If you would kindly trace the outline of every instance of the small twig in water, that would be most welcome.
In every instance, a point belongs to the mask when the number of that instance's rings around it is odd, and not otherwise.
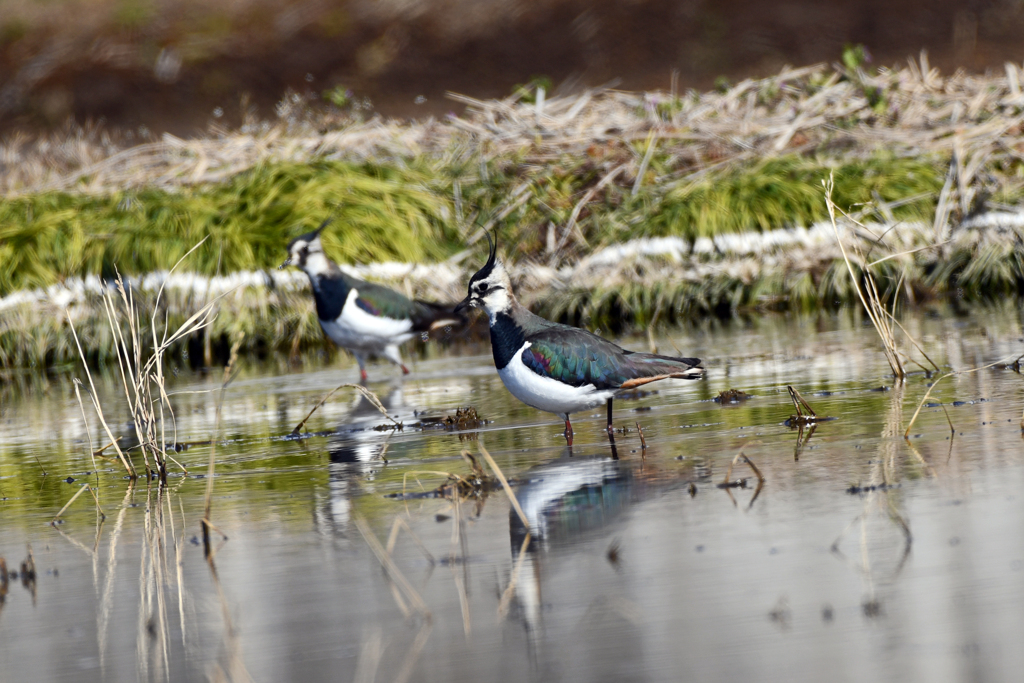
[[[55,525],[57,521],[61,516],[82,493],[89,491],[92,495],[94,499],[98,513],[102,519],[105,519],[105,514],[102,510],[98,499],[95,492],[89,484],[84,484],[60,510],[51,521],[51,526]]]
[[[337,387],[331,391],[320,400],[307,415],[293,430],[292,435],[298,435],[314,412],[318,409],[338,391],[346,387],[356,389],[389,420],[401,429],[402,425],[389,415],[379,399],[374,393],[362,385],[350,383],[346,383]]]
[[[797,390],[787,384],[787,389],[796,409],[798,418],[804,418],[808,417],[803,414],[801,410],[801,406],[806,410],[810,417],[816,417],[816,413]]]
[[[954,375],[967,374],[986,369],[1001,364],[1005,364],[1009,359],[1007,358],[979,367],[961,371],[955,371],[947,373],[938,378],[930,387],[920,402],[907,427],[904,434],[905,439],[908,438],[911,429],[925,403],[930,396],[935,387],[943,380]],[[955,429],[947,411],[946,416],[949,423],[951,434],[955,437]],[[1024,416],[1022,416],[1022,428],[1024,428]]]

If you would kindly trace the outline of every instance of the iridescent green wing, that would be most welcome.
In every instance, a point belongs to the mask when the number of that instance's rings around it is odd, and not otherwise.
[[[625,350],[613,343],[583,330],[564,326],[560,326],[530,336],[531,346],[522,352],[522,362],[535,373],[574,386],[592,385],[599,390],[623,388],[639,381],[672,376],[681,376],[692,371],[700,360],[692,358],[675,358]],[[698,371],[693,377],[700,376]]]

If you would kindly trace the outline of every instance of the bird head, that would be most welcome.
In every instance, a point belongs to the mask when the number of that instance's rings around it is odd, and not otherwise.
[[[455,308],[455,312],[459,313],[469,308],[483,307],[491,318],[497,313],[507,311],[513,300],[511,284],[508,274],[501,262],[496,259],[496,242],[491,238],[490,234],[485,232],[490,246],[489,258],[482,268],[471,277],[468,287],[468,296]]]
[[[289,266],[296,266],[311,274],[319,273],[327,269],[327,261],[320,238],[320,233],[331,223],[332,219],[328,218],[314,231],[295,237],[287,246],[288,256],[284,262],[279,266],[279,270]]]

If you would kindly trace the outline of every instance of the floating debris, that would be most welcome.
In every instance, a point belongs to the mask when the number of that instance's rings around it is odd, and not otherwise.
[[[782,595],[776,605],[769,613],[769,619],[778,624],[781,628],[785,629],[789,628],[792,615],[790,608],[788,604],[788,599]]]
[[[486,424],[486,421],[480,418],[475,407],[470,406],[465,408],[457,408],[455,415],[449,415],[442,421],[445,428],[450,431],[472,429],[478,428]]]
[[[816,413],[796,389],[787,385],[787,388],[796,410],[796,415],[791,416],[783,423],[790,428],[799,428],[814,425],[820,422],[838,419],[831,417],[818,417]]]
[[[606,552],[606,556],[609,563],[617,570],[620,568],[620,563],[621,559],[620,552],[620,544],[619,539],[613,539]]]
[[[0,556],[0,610],[5,602],[9,587],[9,577],[6,562],[4,558]]]
[[[851,495],[864,495],[862,494],[878,491],[883,491],[900,488],[900,484],[888,484],[882,483],[882,484],[859,486],[861,485],[852,485],[844,491]]]
[[[739,403],[752,398],[752,396],[740,390],[734,389],[727,389],[729,390],[724,390],[712,400],[723,405]]]

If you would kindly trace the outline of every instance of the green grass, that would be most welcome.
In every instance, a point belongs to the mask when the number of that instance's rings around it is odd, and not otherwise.
[[[431,175],[408,168],[326,162],[261,166],[240,175],[223,185],[173,192],[151,189],[100,196],[55,192],[0,201],[0,295],[19,289],[50,285],[71,276],[113,276],[115,267],[127,275],[168,269],[194,245],[207,236],[209,241],[188,260],[187,269],[207,275],[271,268],[283,261],[288,239],[317,226],[327,216],[335,215],[336,225],[324,235],[325,248],[342,261],[430,261],[447,255],[458,246],[447,200],[431,188]]]
[[[896,208],[894,212],[898,219],[925,220],[934,214],[935,201],[944,181],[943,165],[926,159],[912,159],[881,155],[862,160],[839,162],[825,158],[806,158],[790,155],[761,162],[742,168],[705,176],[695,182],[682,185],[668,192],[644,228],[645,236],[677,235],[689,238],[710,237],[721,233],[754,230],[766,231],[788,225],[808,226],[827,219],[821,183],[832,169],[835,179],[834,200],[838,206],[856,209],[879,198],[889,203],[920,195],[927,195],[919,200]]]
[[[180,192],[146,189],[99,196],[56,192],[0,200],[0,295],[22,288],[46,286],[73,276],[113,276],[115,267],[127,275],[168,269],[191,247],[208,235],[209,240],[190,260],[187,269],[206,275],[271,268],[282,262],[286,241],[334,214],[336,223],[324,236],[327,251],[342,262],[435,261],[462,249],[462,232],[472,226],[461,224],[453,203],[455,181],[465,199],[462,219],[482,223],[502,209],[516,188],[526,184],[530,199],[496,224],[505,255],[514,258],[544,258],[549,224],[559,236],[577,202],[602,177],[591,161],[566,158],[538,172],[527,173],[516,158],[492,162],[484,177],[477,164],[354,164],[330,161],[259,166],[217,186],[192,188]],[[580,214],[579,227],[590,247],[641,237],[675,235],[692,238],[723,233],[806,225],[826,217],[819,182],[833,168],[836,172],[836,202],[853,208],[878,196],[889,202],[929,192],[928,198],[896,208],[897,218],[924,218],[934,210],[934,195],[942,186],[941,162],[881,156],[839,163],[825,158],[785,157],[706,175],[695,182],[648,183],[633,197],[629,185],[610,185]],[[654,158],[651,174],[669,174],[668,160]],[[580,255],[587,247],[570,238],[567,253]]]
[[[53,192],[0,200],[0,296],[22,288],[49,286],[72,276],[138,274],[168,269],[199,240],[210,238],[181,268],[206,275],[275,268],[284,258],[286,241],[333,215],[336,223],[323,235],[328,254],[342,262],[433,262],[464,249],[464,236],[511,205],[524,187],[527,200],[494,223],[503,258],[547,261],[548,230],[560,238],[574,206],[608,171],[590,158],[565,157],[536,167],[517,157],[498,158],[485,165],[471,155],[452,154],[442,159],[355,164],[336,161],[260,165],[221,184],[171,192],[152,188],[97,196],[66,192]],[[879,199],[893,204],[896,219],[931,221],[948,161],[879,154],[863,159],[789,155],[709,172],[695,179],[656,153],[638,193],[632,194],[633,179],[623,176],[600,191],[580,214],[578,224],[585,242],[571,236],[561,256],[570,262],[598,247],[639,237],[678,236],[691,240],[727,233],[808,225],[826,218],[820,182],[832,170],[836,177],[835,202],[852,209]],[[774,266],[745,281],[722,273],[696,281],[677,278],[584,288],[554,289],[532,297],[536,310],[555,318],[608,330],[667,323],[702,315],[729,315],[743,309],[828,307],[856,301],[844,265],[818,263],[788,271]],[[248,290],[224,301],[209,334],[214,345],[227,346],[241,335],[245,351],[295,353],[326,348],[307,294]],[[1024,251],[1010,238],[961,247],[936,262],[923,253],[908,264],[907,283],[922,296],[950,294],[980,300],[1024,292]],[[53,367],[77,361],[61,311],[25,306],[6,310],[0,318],[0,367]],[[76,322],[92,363],[112,360],[113,346],[98,298]],[[204,302],[165,298],[170,325],[179,324]],[[875,268],[882,283],[898,280],[897,260]],[[483,239],[475,247],[481,253],[465,262],[469,266],[482,258]],[[460,212],[454,200],[456,182],[462,199]],[[184,341],[177,353],[187,354],[190,346]],[[1020,200],[1004,193],[1000,202]]]

